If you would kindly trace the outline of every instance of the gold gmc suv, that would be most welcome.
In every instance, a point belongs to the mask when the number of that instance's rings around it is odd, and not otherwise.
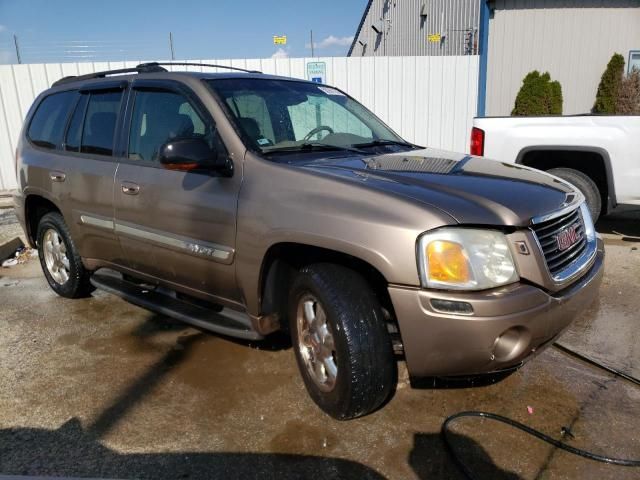
[[[563,180],[529,168],[421,147],[405,141],[353,98],[332,86],[235,69],[222,73],[172,72],[153,62],[133,68],[64,78],[38,97],[27,116],[17,153],[19,190],[15,198],[18,215],[32,245],[38,248],[43,272],[53,291],[69,299],[86,296],[97,287],[138,305],[222,335],[258,340],[280,329],[289,335],[307,391],[321,409],[339,420],[366,415],[382,405],[396,387],[398,359],[403,355],[411,378],[464,377],[513,371],[550,344],[597,295],[603,272],[604,251],[581,193]]]

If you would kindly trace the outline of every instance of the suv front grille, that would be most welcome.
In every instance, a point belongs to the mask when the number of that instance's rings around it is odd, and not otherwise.
[[[554,275],[563,270],[582,254],[587,247],[587,241],[583,219],[580,213],[580,207],[566,214],[532,226],[534,232],[542,249],[550,273]],[[563,250],[560,249],[558,238],[559,234],[573,225],[576,225],[575,232],[579,238],[576,242]]]

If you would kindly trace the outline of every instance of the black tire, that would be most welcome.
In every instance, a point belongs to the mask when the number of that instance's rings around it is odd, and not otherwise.
[[[71,236],[68,228],[61,214],[55,212],[51,212],[44,215],[38,224],[37,241],[40,263],[45,276],[51,288],[59,295],[68,298],[79,298],[88,296],[95,289],[90,282],[90,272],[86,270],[82,262],[76,246]],[[60,237],[66,249],[65,253],[69,263],[68,274],[68,278],[64,283],[60,283],[54,279],[46,264],[44,248],[44,236],[48,230],[54,230]]]
[[[369,414],[382,405],[394,391],[397,383],[397,369],[392,346],[381,307],[374,293],[362,276],[350,269],[334,264],[320,263],[303,267],[293,280],[290,295],[289,314],[292,343],[300,371],[309,395],[320,408],[335,419],[346,420]],[[310,295],[316,298],[326,313],[326,323],[333,336],[337,373],[332,391],[322,391],[309,371],[302,356],[298,332],[298,306]]]
[[[554,168],[547,172],[569,182],[581,191],[585,198],[594,223],[598,220],[602,209],[602,198],[597,185],[589,176],[580,171],[568,168]]]

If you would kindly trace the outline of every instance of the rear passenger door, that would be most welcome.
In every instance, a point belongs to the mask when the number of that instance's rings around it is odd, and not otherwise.
[[[118,263],[122,257],[120,248],[115,235],[113,219],[113,199],[114,179],[117,163],[113,156],[123,103],[124,89],[126,85],[121,82],[101,83],[89,89],[79,91],[72,114],[67,126],[62,147],[65,153],[51,173],[51,181],[63,196],[65,207],[65,219],[72,231],[72,235],[82,257],[86,259]]]
[[[237,173],[232,177],[219,176],[214,173],[177,171],[165,168],[159,163],[158,154],[161,146],[174,138],[201,138],[226,155],[226,149],[217,132],[213,118],[192,91],[176,81],[135,80],[129,102],[127,129],[129,133],[126,156],[121,160],[116,177],[115,206],[116,231],[129,265],[137,271],[178,287],[190,293],[202,293],[214,296],[211,300],[238,300],[234,269],[236,210],[237,200],[241,179]]]

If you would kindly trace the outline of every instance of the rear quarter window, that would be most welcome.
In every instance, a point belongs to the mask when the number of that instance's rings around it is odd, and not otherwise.
[[[76,91],[68,91],[53,94],[46,97],[39,104],[29,126],[27,134],[28,139],[34,144],[40,147],[51,149],[59,148],[61,144],[67,118],[75,97]]]

